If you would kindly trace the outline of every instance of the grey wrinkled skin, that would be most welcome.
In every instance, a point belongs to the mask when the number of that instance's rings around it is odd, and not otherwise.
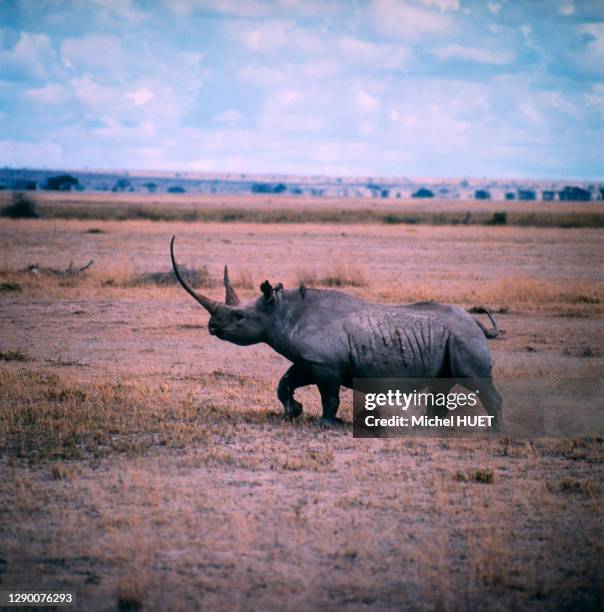
[[[494,330],[487,330],[464,310],[456,306],[427,302],[405,305],[384,305],[371,303],[338,291],[312,289],[302,286],[295,290],[283,290],[281,283],[274,288],[266,280],[261,286],[262,295],[256,299],[242,304],[230,283],[226,265],[224,276],[226,298],[223,304],[192,290],[180,275],[173,253],[174,236],[171,243],[171,255],[174,271],[182,286],[211,314],[208,326],[210,335],[241,346],[264,342],[293,363],[278,383],[277,394],[287,417],[294,418],[302,414],[302,405],[293,397],[296,388],[315,384],[319,390],[323,407],[322,423],[335,424],[341,386],[351,388],[354,378],[416,378],[471,379],[468,389],[479,390],[482,403],[488,414],[493,416],[495,428],[502,428],[502,399],[492,383],[491,355],[486,337],[495,337],[499,331],[489,312],[484,309],[494,326]],[[447,413],[446,407],[429,406],[427,414],[442,416]],[[432,391],[447,393],[452,385],[444,379],[442,384],[435,384]]]

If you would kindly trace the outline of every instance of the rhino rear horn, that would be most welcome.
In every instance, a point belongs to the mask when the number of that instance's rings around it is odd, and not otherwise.
[[[240,300],[235,290],[232,286],[230,282],[228,271],[228,266],[225,264],[224,271],[225,300],[226,304],[230,306],[236,306],[240,304]]]

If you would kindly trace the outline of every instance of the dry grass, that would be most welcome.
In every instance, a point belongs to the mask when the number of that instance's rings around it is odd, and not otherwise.
[[[231,280],[233,286],[250,291],[255,290],[257,281],[254,277],[253,273],[250,269],[246,267],[242,267],[235,276]]]
[[[494,310],[520,306],[525,309],[549,307],[558,309],[562,306],[575,306],[575,312],[586,311],[602,314],[604,301],[604,282],[569,279],[543,279],[518,276],[508,276],[476,284],[443,283],[441,279],[417,282],[402,281],[395,278],[390,281],[376,279],[366,271],[366,267],[354,262],[339,261],[330,266],[299,268],[285,280],[286,288],[297,288],[301,281],[308,287],[345,288],[357,289],[357,295],[371,301],[390,303],[408,303],[428,300],[466,305],[487,304]],[[64,295],[65,289],[74,289],[79,293],[93,290],[112,298],[122,295],[124,289],[133,297],[145,298],[151,295],[162,295],[168,299],[176,299],[183,294],[171,270],[146,272],[135,272],[127,266],[114,265],[103,269],[92,270],[88,273],[65,278],[52,275],[34,275],[26,271],[0,269],[0,280],[4,285],[17,286],[19,291],[44,292],[50,295]],[[204,265],[195,269],[183,269],[189,283],[196,288],[212,289],[215,297],[222,299],[222,275],[220,269],[211,269]],[[231,275],[233,286],[242,290],[241,297],[249,299],[260,294],[258,288],[263,278],[244,267]]]
[[[338,261],[330,267],[322,269],[320,272],[315,269],[306,270],[300,269],[296,271],[295,285],[302,283],[308,287],[365,287],[369,286],[369,282],[366,273],[358,263]]]
[[[467,222],[467,213],[471,212],[470,225],[492,225],[495,219],[505,217],[507,225],[529,227],[598,228],[604,227],[604,217],[599,203],[519,202],[430,201],[404,200],[389,201],[347,198],[309,198],[262,196],[214,196],[200,195],[177,197],[134,194],[78,193],[39,193],[33,196],[39,216],[48,219],[131,220],[237,223],[293,223],[414,225],[418,224],[441,225],[458,225]],[[0,205],[10,202],[10,193],[0,193]]]
[[[20,377],[28,383],[3,388],[11,406],[19,395],[30,423],[17,422],[21,435],[30,435],[33,447],[42,440],[32,421],[70,433],[69,419],[89,428],[90,401],[98,410],[93,420],[122,438],[122,444],[100,458],[93,453],[66,461],[53,454],[25,469],[20,461],[6,466],[7,482],[0,494],[0,511],[12,510],[2,536],[7,568],[4,584],[33,588],[34,584],[76,589],[85,609],[95,609],[101,600],[121,609],[274,608],[295,600],[304,608],[381,606],[390,608],[529,607],[537,600],[549,607],[592,608],[598,600],[599,570],[598,518],[603,494],[595,484],[604,462],[603,443],[587,441],[439,440],[352,441],[345,432],[326,432],[309,423],[291,424],[241,404],[237,393],[224,392],[223,382],[246,391],[250,383],[220,369],[202,379],[203,388],[217,385],[222,407],[204,404],[197,413],[191,412],[186,390],[155,402],[160,389],[142,390],[123,383],[118,391],[110,381],[89,385],[47,378],[32,383],[34,373],[25,370]],[[165,422],[183,423],[187,432],[204,432],[202,436],[187,435],[179,427],[163,428]],[[140,445],[140,436],[160,431],[153,444]],[[584,451],[583,461],[568,458],[571,447]]]
[[[479,439],[353,440],[348,427],[327,432],[318,425],[320,406],[316,389],[296,392],[306,411],[298,422],[283,421],[275,394],[277,380],[290,364],[265,346],[235,347],[207,335],[207,315],[176,286],[130,286],[133,275],[169,270],[168,238],[176,232],[178,261],[196,270],[206,264],[215,286],[207,293],[221,298],[222,265],[229,263],[232,279],[243,299],[255,296],[264,277],[296,287],[296,268],[349,284],[345,290],[379,302],[430,299],[492,306],[505,333],[492,344],[496,377],[601,377],[602,242],[600,231],[479,227],[196,225],[100,222],[94,226],[106,233],[87,234],[89,222],[0,221],[0,242],[5,259],[0,281],[19,284],[21,291],[2,291],[1,354],[28,358],[0,360],[0,537],[2,588],[76,590],[83,609],[442,609],[597,609],[602,597],[601,522],[604,445],[601,439]],[[95,258],[95,267],[77,279],[40,278],[17,271],[34,261],[55,267]],[[359,263],[357,272],[335,268],[330,262],[350,262],[350,252]],[[350,422],[350,392],[342,393],[341,416]]]

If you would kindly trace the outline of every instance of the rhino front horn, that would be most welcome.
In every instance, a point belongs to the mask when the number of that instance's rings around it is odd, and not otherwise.
[[[175,239],[174,235],[171,240],[170,247],[171,260],[172,262],[174,272],[178,280],[184,289],[200,304],[211,314],[215,313],[221,303],[214,300],[194,291],[186,282],[181,275],[176,262],[173,248]]]

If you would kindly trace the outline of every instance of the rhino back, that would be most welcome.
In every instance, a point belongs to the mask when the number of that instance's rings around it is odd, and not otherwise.
[[[351,377],[433,377],[438,375],[442,368],[449,331],[436,317],[422,313],[417,313],[403,307],[387,308],[374,307],[351,315],[343,323],[343,329],[348,344],[349,366]]]
[[[297,291],[285,292],[286,307],[276,326],[272,347],[292,361],[328,367],[332,372],[338,371],[345,381],[351,381],[355,377],[435,377],[441,374],[448,358],[447,351],[453,349],[462,356],[482,355],[490,364],[489,350],[484,334],[469,314],[459,307],[429,302],[406,305],[383,305],[369,302],[335,291],[308,289],[303,300]]]

